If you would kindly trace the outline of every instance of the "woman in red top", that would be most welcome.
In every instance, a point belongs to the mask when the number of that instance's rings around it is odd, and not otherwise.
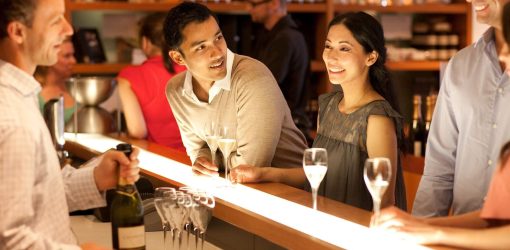
[[[120,95],[127,125],[128,133],[130,136],[139,139],[146,138],[150,141],[184,151],[184,148],[177,123],[165,95],[165,89],[167,81],[174,75],[187,69],[184,67],[173,63],[163,51],[165,44],[162,29],[165,16],[163,13],[155,13],[144,17],[140,22],[140,27],[139,36],[141,48],[148,59],[139,66],[129,66],[123,69],[117,77]]]

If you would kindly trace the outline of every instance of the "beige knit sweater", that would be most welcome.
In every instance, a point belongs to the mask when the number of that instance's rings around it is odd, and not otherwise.
[[[256,166],[301,167],[303,151],[307,148],[305,139],[301,132],[295,126],[286,102],[271,72],[260,62],[249,57],[234,54],[234,60],[231,72],[231,82],[230,91],[223,89],[215,96],[211,103],[203,102],[198,102],[183,90],[186,71],[173,77],[169,82],[166,89],[166,95],[179,126],[183,142],[193,163],[197,157],[205,156],[210,159],[210,151],[205,140],[204,130],[205,124],[213,120],[222,124],[227,124],[236,129],[237,150],[231,157],[231,162],[234,167],[241,164],[248,164]]]

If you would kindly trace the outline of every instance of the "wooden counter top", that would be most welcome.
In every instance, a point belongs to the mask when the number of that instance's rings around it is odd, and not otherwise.
[[[217,198],[213,216],[230,224],[268,240],[287,249],[338,249],[338,246],[322,240],[244,208],[239,205]],[[354,207],[329,199],[322,197],[318,197],[318,210],[336,217],[365,226],[369,224],[371,213],[367,211]],[[244,186],[296,203],[306,207],[311,207],[312,201],[311,194],[305,191],[278,183],[264,183],[260,184],[249,184]],[[116,139],[118,139],[132,144],[140,148],[164,157],[169,158],[189,166],[190,162],[186,154],[182,152],[163,146],[148,142],[144,140],[135,140],[121,137]],[[81,158],[88,159],[99,154],[99,152],[75,142],[67,140],[65,147],[68,151]],[[162,181],[165,185],[182,186],[182,183],[146,169],[142,169],[142,174],[156,179]],[[318,213],[310,209],[302,208],[308,213]],[[338,237],[343,237],[348,238],[352,235],[344,235],[339,232]],[[354,245],[340,245],[344,248],[349,248]],[[297,220],[307,220],[307,217],[301,217]],[[362,229],[367,231],[362,233],[371,234],[370,230]],[[328,225],[324,225],[324,230],[328,230]],[[364,237],[363,241],[370,241],[370,239]],[[423,249],[423,246],[415,246],[419,249]],[[408,242],[405,249],[409,249]],[[392,247],[394,242],[389,241]],[[141,163],[142,168],[146,166]]]

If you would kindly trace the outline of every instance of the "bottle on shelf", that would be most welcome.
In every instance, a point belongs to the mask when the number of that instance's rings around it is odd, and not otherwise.
[[[144,214],[142,199],[134,183],[128,182],[125,178],[119,177],[118,186],[117,184],[116,192],[112,201],[110,218],[111,218],[112,237],[113,249],[145,250],[145,237]],[[130,144],[123,143],[116,146],[118,150],[123,152],[128,158],[132,151],[132,148]]]
[[[425,126],[422,114],[422,95],[413,95],[413,110],[412,125],[410,129],[409,137],[410,147],[411,145],[411,150],[415,156],[424,156],[425,146]]]
[[[426,147],[426,145],[431,125],[432,118],[435,107],[437,96],[436,94],[431,94],[426,97],[426,106],[425,125],[424,146],[424,150]],[[423,155],[425,155],[425,150],[423,151]]]
[[[439,21],[435,23],[434,22],[433,28],[435,32],[437,35],[437,59],[440,60],[445,61],[449,59],[450,57],[449,48],[450,50],[450,44],[449,39],[452,32],[452,27],[450,23],[446,21]]]

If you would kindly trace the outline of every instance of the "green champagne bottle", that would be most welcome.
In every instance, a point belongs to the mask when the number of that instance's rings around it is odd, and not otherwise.
[[[113,249],[145,250],[145,233],[143,204],[139,193],[134,183],[130,183],[124,178],[119,177],[119,179],[115,195],[112,201],[110,214],[112,230],[112,237]],[[132,151],[131,145],[126,143],[117,145],[117,150],[124,152],[126,156],[130,155]]]

